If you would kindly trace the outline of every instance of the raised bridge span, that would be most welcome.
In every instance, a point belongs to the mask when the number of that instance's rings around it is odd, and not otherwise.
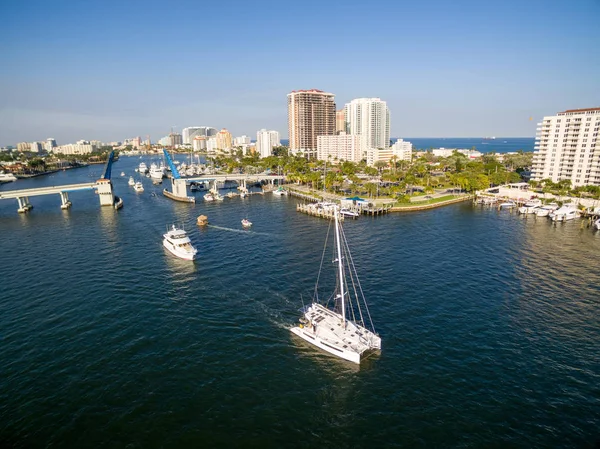
[[[253,183],[266,181],[272,184],[276,181],[280,182],[286,179],[283,175],[257,174],[232,174],[206,175],[182,178],[177,168],[166,149],[163,149],[164,156],[170,169],[172,174],[170,192],[166,187],[162,193],[167,197],[177,201],[188,202],[192,203],[195,202],[195,197],[187,195],[187,185],[191,182],[205,182],[210,184],[211,188],[216,189],[217,182],[231,181],[235,181],[245,188],[248,183]]]

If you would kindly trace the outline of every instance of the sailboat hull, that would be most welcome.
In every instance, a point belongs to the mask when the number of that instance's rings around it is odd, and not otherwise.
[[[354,363],[360,363],[361,359],[375,350],[381,350],[381,341],[380,337],[367,329],[351,321],[343,322],[341,315],[316,303],[307,308],[302,321],[306,323],[290,328],[291,332],[313,345],[331,354]]]
[[[313,345],[331,354],[354,363],[360,364],[361,359],[361,355],[357,353],[348,351],[323,341],[317,336],[311,334],[312,330],[306,328],[292,327],[291,332]]]

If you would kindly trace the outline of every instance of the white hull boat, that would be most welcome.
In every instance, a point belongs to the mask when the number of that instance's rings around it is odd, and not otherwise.
[[[142,192],[144,191],[143,184],[139,181],[137,182],[136,182],[134,186],[134,190],[137,192]]]
[[[287,190],[286,190],[281,187],[277,188],[278,189],[273,190],[273,194],[275,195],[282,196],[288,195],[288,194]]]
[[[361,215],[356,211],[354,211],[350,209],[345,208],[341,208],[343,209],[340,209],[340,214],[346,216],[346,217],[355,218],[359,217]]]
[[[559,205],[555,203],[551,203],[546,205],[545,205],[535,210],[535,212],[536,216],[541,217],[545,217],[549,216],[549,214],[553,212],[559,208]]]
[[[598,219],[594,221],[593,226],[596,230],[600,230],[600,219]]]
[[[215,200],[212,194],[210,193],[208,193],[204,195],[203,200],[209,202],[213,202]]]
[[[13,182],[17,180],[17,179],[12,173],[8,173],[0,172],[0,182]]]
[[[511,208],[516,206],[516,203],[515,203],[511,201],[507,201],[507,202],[500,203],[499,206],[501,208]]]
[[[578,217],[580,213],[576,206],[571,204],[567,204],[558,209],[549,215],[553,221],[558,222],[564,221],[568,221]]]
[[[241,222],[243,227],[246,228],[248,228],[252,226],[252,222],[247,219],[243,219]]]
[[[133,187],[135,185],[135,181],[133,177],[130,177],[128,183],[128,185]]]
[[[335,241],[337,258],[334,262],[336,266],[337,281],[334,292],[327,302],[332,301],[336,304],[332,310],[319,302],[318,293],[318,283],[315,289],[315,296],[312,303],[304,307],[298,324],[290,328],[291,332],[304,340],[328,353],[357,364],[373,352],[381,350],[381,337],[375,333],[370,314],[357,277],[354,264],[339,218],[339,210],[336,206],[334,215]],[[324,252],[328,250],[326,241]]]
[[[538,200],[533,200],[526,202],[523,206],[519,207],[518,212],[522,214],[534,214],[538,208],[539,208],[543,205],[542,204],[541,200],[537,199]]]
[[[140,173],[145,174],[148,172],[148,168],[146,164],[143,162],[139,164],[139,168],[138,169]]]
[[[163,246],[174,255],[185,260],[194,260],[198,250],[192,246],[191,241],[183,228],[179,229],[173,224],[171,228],[167,233],[163,235]]]

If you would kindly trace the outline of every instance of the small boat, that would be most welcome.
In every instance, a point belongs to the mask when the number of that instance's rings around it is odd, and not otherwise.
[[[535,211],[536,216],[541,217],[545,217],[549,216],[549,214],[553,212],[559,208],[559,205],[556,203],[550,203],[537,208]]]
[[[341,208],[340,210],[340,214],[351,218],[355,218],[359,217],[360,214],[356,211],[346,208]]]
[[[512,201],[507,201],[499,204],[499,208],[511,208],[516,206],[516,203]]]
[[[8,173],[0,172],[0,182],[13,182],[17,180],[17,179],[12,173]]]
[[[290,328],[290,331],[304,340],[328,353],[349,361],[359,364],[362,360],[373,352],[381,350],[381,338],[375,331],[364,295],[357,276],[355,264],[350,252],[340,220],[339,209],[336,205],[334,212],[334,226],[336,258],[334,261],[337,281],[333,283],[333,293],[319,299],[318,279],[322,277],[318,274],[313,301],[301,309],[302,315],[298,324]],[[329,250],[326,239],[323,255]],[[321,303],[328,304],[334,302],[333,308],[327,307]]]
[[[598,219],[594,221],[593,226],[596,230],[600,230],[600,219]]]
[[[566,204],[561,207],[549,215],[552,221],[568,221],[578,217],[580,213],[576,206],[572,204]]]
[[[229,198],[235,198],[233,197],[238,196],[233,192],[228,192],[225,196]]]
[[[136,182],[134,186],[134,190],[137,192],[142,192],[144,191],[143,184],[139,181],[137,182]]]
[[[246,192],[242,191],[241,190],[240,197],[241,198],[245,198],[248,194]]]
[[[538,208],[542,206],[542,202],[538,199],[527,201],[523,206],[519,207],[518,212],[522,214],[534,214]]]
[[[207,216],[203,215],[201,215],[197,217],[197,224],[200,226],[204,226],[208,224],[208,220]]]
[[[198,250],[192,246],[191,241],[183,228],[179,229],[173,224],[171,228],[167,233],[163,235],[163,246],[176,256],[186,260],[194,260]]]
[[[115,196],[114,199],[114,203],[113,205],[115,210],[117,210],[123,207],[123,199],[117,196]]]
[[[280,186],[272,192],[275,195],[282,196],[284,195],[288,195],[288,191],[283,188],[283,187]]]
[[[211,193],[208,193],[204,195],[204,201],[210,202],[215,201],[215,199]]]
[[[139,172],[144,174],[148,172],[148,168],[146,164],[143,162],[141,162],[138,168]]]
[[[135,181],[133,177],[130,177],[128,183],[129,186],[133,186],[135,185]]]
[[[123,177],[125,176],[125,172],[121,172],[120,176]]]
[[[242,218],[241,223],[244,228],[248,228],[252,226],[252,222],[247,219],[243,219]]]

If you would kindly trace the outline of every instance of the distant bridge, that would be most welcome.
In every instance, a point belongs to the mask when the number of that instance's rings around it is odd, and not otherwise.
[[[99,197],[101,206],[108,205],[113,206],[116,200],[112,190],[111,173],[112,165],[114,158],[114,152],[111,151],[104,169],[103,176],[94,183],[90,183],[72,184],[59,186],[43,187],[6,191],[0,191],[0,199],[17,199],[18,203],[18,213],[29,212],[33,207],[29,201],[29,197],[55,194],[59,194],[61,198],[61,209],[69,209],[72,204],[67,193],[72,192],[86,190],[95,190]]]
[[[276,181],[280,182],[285,180],[285,176],[278,175],[262,174],[233,174],[211,175],[206,175],[182,178],[177,168],[166,149],[163,149],[163,152],[172,174],[171,183],[171,191],[165,188],[163,191],[164,195],[177,201],[188,202],[195,202],[195,197],[187,195],[186,185],[191,182],[207,182],[212,189],[216,189],[217,182],[234,181],[238,182],[241,187],[246,188],[248,183],[253,183],[266,181],[272,184]]]

